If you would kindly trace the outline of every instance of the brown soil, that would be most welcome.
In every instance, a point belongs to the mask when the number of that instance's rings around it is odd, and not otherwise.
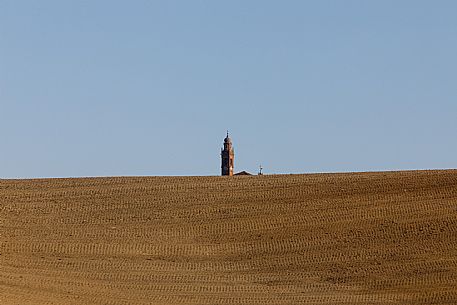
[[[378,173],[252,176],[228,177],[133,177],[68,179],[0,180],[0,301],[1,305],[76,304],[258,304],[457,304],[457,170]]]

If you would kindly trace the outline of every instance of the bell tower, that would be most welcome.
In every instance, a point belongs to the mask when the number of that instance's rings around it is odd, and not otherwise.
[[[225,139],[224,140],[224,145],[222,150],[221,148],[221,172],[222,176],[233,176],[234,168],[234,151],[232,146],[232,142],[227,131],[227,135]]]

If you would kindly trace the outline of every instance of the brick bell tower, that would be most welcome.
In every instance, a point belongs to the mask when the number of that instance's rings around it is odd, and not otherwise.
[[[221,172],[222,176],[233,176],[234,168],[234,151],[232,146],[232,142],[227,131],[227,135],[225,139],[224,140],[224,146],[222,150],[221,148]]]

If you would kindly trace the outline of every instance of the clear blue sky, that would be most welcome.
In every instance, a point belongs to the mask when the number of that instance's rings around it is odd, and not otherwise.
[[[447,168],[457,168],[457,1],[385,0],[209,1],[188,0],[138,1],[0,0],[0,178],[141,175],[220,175],[220,150],[226,130],[230,129],[236,152],[235,169],[256,172],[260,162],[268,173],[292,173]]]

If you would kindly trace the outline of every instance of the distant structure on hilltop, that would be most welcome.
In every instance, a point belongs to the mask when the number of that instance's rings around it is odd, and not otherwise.
[[[236,176],[253,175],[248,172],[244,171],[234,174],[234,150],[232,145],[232,141],[229,135],[228,131],[227,130],[227,135],[225,139],[224,140],[223,148],[221,150],[221,172],[222,176],[229,176],[238,175]]]
[[[234,150],[232,146],[232,142],[227,131],[227,135],[225,139],[224,140],[223,149],[221,149],[221,172],[222,176],[233,176],[234,170]]]

